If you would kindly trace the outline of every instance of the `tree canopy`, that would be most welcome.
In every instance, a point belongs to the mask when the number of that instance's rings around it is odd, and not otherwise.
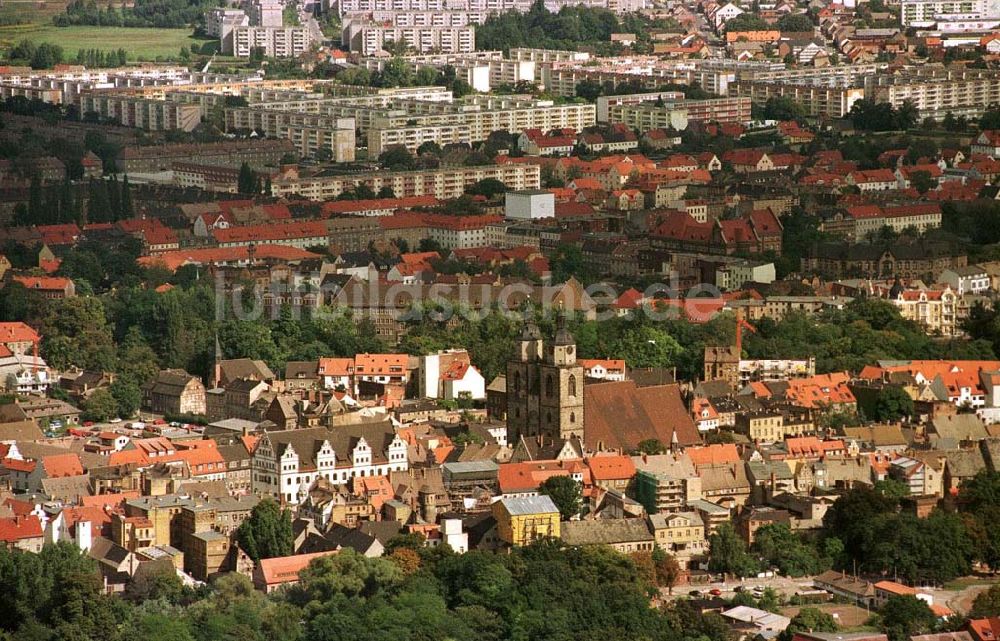
[[[582,506],[582,487],[577,481],[567,475],[550,476],[539,487],[539,493],[550,497],[558,509],[563,520],[567,520],[579,514]]]
[[[293,551],[293,536],[290,513],[285,509],[280,508],[276,502],[269,498],[265,498],[253,508],[250,516],[240,526],[237,531],[237,539],[241,547],[254,562],[264,559],[291,555]]]

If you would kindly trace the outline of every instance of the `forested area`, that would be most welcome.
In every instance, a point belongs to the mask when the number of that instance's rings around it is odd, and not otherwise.
[[[13,639],[103,641],[142,639],[146,641],[328,641],[354,639],[361,641],[484,641],[548,639],[562,641],[730,641],[733,636],[718,614],[703,615],[683,601],[657,610],[650,606],[649,596],[656,586],[641,568],[643,562],[605,548],[567,549],[554,542],[542,542],[501,555],[476,551],[457,556],[446,547],[422,548],[405,539],[383,558],[366,558],[346,548],[335,555],[317,559],[301,574],[301,584],[268,596],[254,590],[246,577],[230,574],[199,590],[184,588],[172,572],[138,573],[122,598],[104,595],[94,563],[65,542],[46,547],[40,555],[0,549],[0,584],[8,587],[0,607],[0,628]]]
[[[132,8],[118,8],[112,5],[100,6],[93,0],[74,0],[67,5],[65,13],[56,16],[52,21],[58,26],[84,25],[120,27],[140,27],[175,28],[191,26],[201,22],[205,12],[217,4],[209,0],[136,0]]]
[[[973,563],[980,563],[994,570],[1000,569],[1000,534],[995,526],[1000,513],[1000,473],[984,470],[962,485],[952,506],[937,508],[928,518],[920,518],[902,508],[909,491],[905,485],[893,480],[880,481],[873,487],[858,487],[841,494],[825,515],[822,529],[817,533],[795,533],[783,524],[766,525],[758,530],[753,546],[749,548],[727,524],[710,538],[712,570],[742,576],[751,576],[764,569],[773,567],[790,576],[813,575],[832,568],[866,576],[895,577],[912,585],[939,585],[971,573]]]
[[[610,42],[611,33],[634,33],[637,37],[637,44],[633,46],[633,50],[644,53],[652,52],[649,31],[651,27],[672,27],[676,25],[668,21],[650,23],[638,14],[620,16],[605,8],[582,6],[565,6],[557,13],[548,12],[541,0],[537,0],[528,12],[511,11],[491,16],[484,23],[476,28],[476,49],[481,50],[498,50],[506,52],[512,48],[523,47],[569,50],[589,49],[601,54],[611,54],[622,46]]]
[[[209,375],[217,334],[225,356],[261,359],[280,372],[287,361],[395,350],[421,355],[462,344],[488,381],[503,371],[521,324],[517,314],[485,313],[461,314],[458,321],[447,323],[434,313],[434,307],[412,309],[407,333],[399,346],[386,344],[366,319],[354,319],[347,310],[323,309],[324,314],[295,313],[288,308],[256,320],[240,320],[232,313],[233,295],[217,300],[213,282],[204,269],[189,264],[175,272],[138,266],[140,242],[127,236],[115,244],[84,242],[65,253],[57,273],[74,279],[79,297],[62,300],[48,300],[14,282],[0,290],[0,321],[24,321],[41,330],[43,356],[57,370],[73,366],[119,372],[130,385],[141,386],[158,368],[181,368],[197,375]],[[763,358],[779,354],[791,358],[816,357],[819,372],[856,370],[878,359],[929,358],[993,358],[1000,341],[1000,323],[991,311],[974,311],[974,340],[934,341],[885,301],[861,300],[815,317],[793,313],[780,322],[764,319],[757,322],[757,333],[745,336],[744,347],[748,357]],[[634,367],[675,367],[679,379],[694,380],[702,373],[704,346],[732,343],[735,322],[728,311],[702,324],[679,318],[652,320],[644,314],[598,321],[570,320],[581,358],[623,358]],[[20,269],[36,266],[38,247],[24,247],[8,241],[0,250]],[[234,301],[251,309],[253,296],[249,287]],[[554,317],[540,318],[543,331],[552,332]],[[565,265],[553,264],[553,270],[572,270],[572,261]],[[175,285],[168,291],[155,291],[163,283]]]

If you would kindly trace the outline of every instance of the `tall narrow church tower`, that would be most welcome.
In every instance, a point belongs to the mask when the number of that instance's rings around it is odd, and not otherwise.
[[[556,439],[564,440],[573,437],[583,438],[584,403],[583,399],[584,369],[577,361],[575,340],[566,326],[566,315],[560,311],[557,321],[557,327],[554,339],[546,348],[544,359],[539,369],[542,383],[540,408],[541,414],[540,432]]]
[[[532,318],[527,318],[512,359],[508,362],[506,381],[508,440],[513,443],[521,436],[543,435],[554,440],[563,440],[573,437],[583,438],[583,397],[584,369],[577,363],[575,341],[566,326],[566,317],[560,312],[554,340],[548,344],[542,339],[540,331]]]
[[[532,435],[537,434],[539,411],[539,375],[537,369],[543,354],[543,343],[540,331],[530,311],[526,308],[521,336],[515,344],[514,354],[507,364],[506,385],[508,438],[510,443],[521,435]]]

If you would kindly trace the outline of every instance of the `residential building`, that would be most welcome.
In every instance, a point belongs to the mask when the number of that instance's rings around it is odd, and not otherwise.
[[[182,370],[163,370],[143,388],[143,407],[149,411],[177,416],[186,415],[206,415],[206,392],[205,387],[200,378],[193,376]]]
[[[420,363],[418,372],[420,395],[426,398],[439,398],[451,400],[467,399],[474,400],[482,400],[486,398],[485,380],[479,372],[471,363],[471,358],[466,350],[447,350],[441,352],[420,357]]]
[[[978,265],[969,265],[965,267],[956,267],[942,271],[938,281],[947,285],[960,296],[967,294],[982,294],[991,288],[990,277],[986,269]]]
[[[311,33],[308,27],[300,26],[254,26],[234,25],[227,38],[222,41],[222,52],[240,58],[249,58],[256,50],[269,58],[295,58],[307,52],[313,43]]]
[[[561,533],[560,512],[549,496],[541,496],[514,498],[503,498],[492,504],[492,515],[496,521],[498,538],[509,545],[518,546],[527,545],[535,541],[547,538],[559,538]]]

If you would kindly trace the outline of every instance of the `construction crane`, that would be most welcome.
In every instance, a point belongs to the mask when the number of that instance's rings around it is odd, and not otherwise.
[[[735,344],[737,356],[742,354],[742,330],[745,329],[755,334],[758,330],[744,318],[744,311],[742,307],[738,307],[736,310],[736,323]]]

